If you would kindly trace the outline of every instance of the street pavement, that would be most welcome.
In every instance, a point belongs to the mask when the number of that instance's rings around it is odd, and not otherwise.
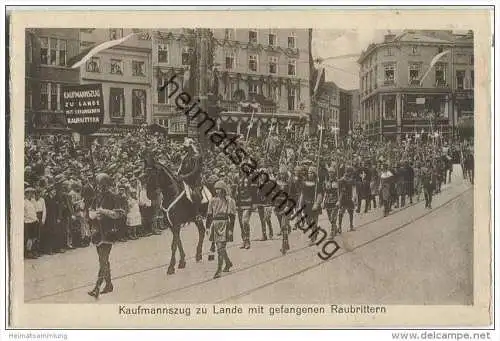
[[[473,193],[471,185],[463,181],[461,171],[455,166],[451,183],[444,186],[441,194],[434,197],[432,210],[424,208],[423,200],[395,211],[383,219],[381,209],[355,215],[356,231],[343,233],[335,239],[342,248],[326,262],[318,257],[321,246],[308,246],[308,238],[299,230],[294,230],[290,236],[291,251],[285,256],[280,254],[281,238],[276,236],[279,226],[274,216],[275,238],[261,243],[260,223],[256,213],[252,215],[252,248],[248,251],[239,249],[241,239],[238,224],[235,228],[234,243],[230,243],[228,253],[234,264],[232,270],[216,280],[212,279],[217,263],[206,260],[210,243],[205,240],[203,261],[197,264],[194,259],[198,235],[194,224],[184,227],[182,236],[188,266],[167,277],[166,271],[170,257],[171,232],[167,230],[162,235],[143,238],[114,245],[110,257],[115,292],[100,296],[99,303],[278,303],[425,304],[472,304],[473,292]],[[97,254],[92,246],[24,262],[25,302],[30,303],[92,303],[96,301],[86,294],[93,286],[98,270]],[[326,215],[322,215],[318,224],[329,231]],[[344,232],[348,224],[347,214],[344,218]]]

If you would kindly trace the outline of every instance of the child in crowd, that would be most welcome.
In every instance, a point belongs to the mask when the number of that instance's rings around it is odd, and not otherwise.
[[[137,197],[137,192],[135,188],[131,188],[129,191],[128,202],[128,207],[126,224],[128,230],[129,238],[134,240],[137,239],[137,231],[142,225],[141,213],[139,205],[139,201]]]

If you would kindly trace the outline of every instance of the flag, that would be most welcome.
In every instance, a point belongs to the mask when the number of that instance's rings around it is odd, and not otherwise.
[[[148,30],[135,29],[131,30],[136,34],[138,39],[141,40],[152,40],[152,36]]]
[[[68,63],[70,65],[70,68],[77,68],[86,63],[89,59],[97,54],[102,51],[121,44],[136,34],[132,33],[119,39],[107,41],[88,48],[78,55],[72,58]]]
[[[325,81],[325,68],[323,67],[318,70],[317,69],[315,84],[313,90],[313,98],[317,96],[318,95],[318,91],[320,87]]]
[[[427,76],[433,67],[438,61],[441,58],[447,54],[451,52],[451,50],[447,50],[438,54],[432,59],[429,67],[420,80],[420,85],[422,86],[424,80]]]

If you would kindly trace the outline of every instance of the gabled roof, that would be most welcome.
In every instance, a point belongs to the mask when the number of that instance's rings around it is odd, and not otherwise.
[[[403,32],[394,39],[394,41],[407,42],[418,42],[437,43],[441,43],[445,44],[448,43],[448,44],[453,42],[451,41],[437,38],[415,32]]]

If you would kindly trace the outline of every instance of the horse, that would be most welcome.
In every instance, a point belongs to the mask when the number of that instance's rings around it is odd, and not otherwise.
[[[199,236],[196,251],[196,262],[202,261],[202,250],[205,233],[205,228],[201,219],[201,214],[208,204],[198,204],[190,201],[186,195],[183,184],[173,172],[166,166],[156,161],[146,162],[146,170],[147,180],[146,184],[147,194],[149,198],[158,198],[158,192],[161,192],[163,198],[159,207],[164,212],[173,235],[171,247],[172,252],[167,274],[170,275],[175,273],[176,257],[177,250],[179,250],[180,258],[178,265],[179,269],[185,268],[186,264],[185,259],[185,254],[180,235],[180,231],[182,227],[189,223],[194,222],[198,229]]]

